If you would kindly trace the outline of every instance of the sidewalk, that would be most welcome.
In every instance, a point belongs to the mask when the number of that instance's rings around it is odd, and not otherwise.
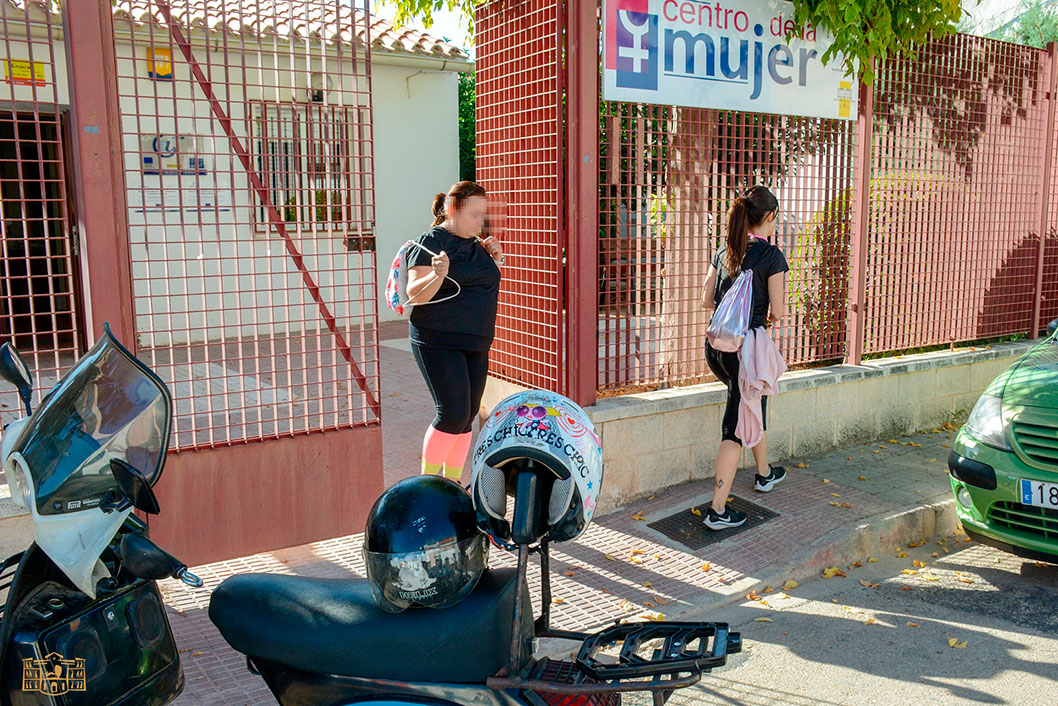
[[[755,504],[748,508],[761,525],[717,535],[697,530],[701,519],[690,510],[704,508],[713,494],[710,481],[680,486],[598,519],[577,542],[552,548],[553,626],[580,631],[596,628],[620,618],[662,614],[672,620],[688,610],[722,619],[724,606],[741,601],[747,592],[816,574],[822,567],[865,559],[875,548],[896,546],[953,529],[954,513],[946,466],[953,430],[931,431],[917,436],[844,449],[819,458],[788,460],[789,478],[768,495],[754,492],[752,470],[741,470],[735,482],[734,505]],[[176,703],[182,706],[273,703],[262,680],[246,671],[244,657],[228,648],[207,618],[209,591],[234,573],[261,571],[324,577],[363,577],[359,535],[346,537],[194,568],[207,585],[196,591],[169,580],[161,586],[184,665],[186,688]],[[383,345],[386,484],[417,472],[419,435],[432,416],[432,406],[411,356],[396,339]],[[489,560],[492,566],[513,566],[513,556],[494,549]],[[540,576],[531,566],[529,578],[535,601]]]

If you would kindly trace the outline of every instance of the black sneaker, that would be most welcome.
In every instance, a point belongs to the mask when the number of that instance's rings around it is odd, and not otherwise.
[[[768,476],[761,476],[755,473],[755,482],[754,487],[756,491],[763,492],[771,492],[772,488],[786,478],[787,472],[785,468],[781,467],[771,467]]]
[[[744,513],[731,509],[730,507],[726,508],[723,514],[719,514],[711,507],[709,506],[704,523],[710,530],[719,530],[738,527],[744,524],[747,518]]]

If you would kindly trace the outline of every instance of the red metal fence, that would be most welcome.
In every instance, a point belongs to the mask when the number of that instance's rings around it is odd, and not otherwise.
[[[774,331],[791,364],[860,360],[866,355],[1039,331],[1058,314],[1058,130],[1055,124],[1055,63],[1051,52],[958,34],[924,48],[917,59],[891,62],[880,70],[873,92],[865,92],[858,122],[599,101],[599,122],[573,119],[570,109],[568,38],[583,28],[598,32],[598,16],[578,16],[559,0],[493,2],[479,13],[479,77],[491,83],[479,92],[479,165],[509,194],[534,190],[521,147],[537,135],[557,133],[559,145],[583,144],[585,132],[598,137],[598,270],[592,273],[567,267],[556,252],[541,269],[514,258],[505,276],[506,298],[516,291],[541,291],[558,267],[571,295],[597,298],[597,349],[567,340],[525,338],[533,326],[504,326],[497,341],[500,374],[526,385],[570,385],[562,376],[539,375],[532,362],[558,348],[560,361],[597,355],[598,390],[608,395],[628,390],[691,384],[710,377],[704,356],[705,314],[700,305],[701,287],[712,255],[725,233],[724,213],[739,190],[752,183],[767,183],[780,199],[780,225],[775,239],[790,264],[787,295],[792,315]],[[568,155],[540,165],[547,153],[532,156],[537,168],[557,168],[558,193],[547,191],[533,205],[549,213],[574,213],[585,206],[568,177]],[[574,330],[573,311],[549,308],[558,318],[547,333]],[[527,234],[533,243],[552,243],[551,221]],[[531,98],[546,96],[548,111],[529,111]],[[589,235],[569,232],[569,243]],[[552,112],[555,92],[563,99]],[[594,394],[577,396],[589,404]]]
[[[476,80],[477,100],[477,179],[495,199],[505,204],[504,248],[507,262],[497,321],[497,334],[491,357],[491,372],[501,378],[545,389],[560,389],[564,351],[562,255],[562,188],[561,47],[562,11],[555,0],[519,0],[505,3],[491,3],[478,11]]]
[[[129,236],[138,354],[170,384],[175,403],[174,449],[199,449],[379,423],[379,399],[370,77],[366,13],[334,0],[247,2],[241,0],[117,2],[114,27],[129,218]]]
[[[32,3],[14,4],[0,1],[0,28],[3,81],[0,85],[0,241],[0,340],[12,340],[30,365],[38,395],[51,387],[83,348],[84,338],[78,241],[70,204],[66,169],[68,124],[65,56],[62,49],[62,22]],[[10,386],[0,382],[2,410],[9,413],[21,406]]]

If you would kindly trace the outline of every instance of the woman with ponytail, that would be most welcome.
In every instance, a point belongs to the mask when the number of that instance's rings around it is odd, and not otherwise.
[[[488,354],[493,340],[501,275],[500,270],[504,257],[501,245],[495,237],[479,238],[485,224],[487,202],[485,190],[477,183],[465,181],[456,184],[446,193],[438,193],[433,202],[433,222],[430,229],[415,241],[422,247],[409,248],[407,294],[416,304],[410,318],[409,335],[413,354],[435,402],[435,417],[424,438],[422,454],[422,474],[443,474],[455,481],[460,479],[471,441],[472,423],[480,406],[488,370]]]
[[[753,309],[749,326],[750,332],[775,323],[786,316],[785,275],[789,268],[783,253],[767,240],[776,232],[778,200],[766,187],[758,185],[749,189],[734,201],[728,213],[727,238],[712,259],[702,293],[702,304],[706,309],[715,310],[742,270],[752,270]],[[743,525],[746,520],[745,514],[726,507],[744,442],[736,434],[739,421],[739,409],[743,402],[739,384],[741,351],[732,353],[718,351],[706,343],[706,358],[711,371],[728,388],[726,406],[721,427],[722,441],[717,455],[714,498],[704,521],[709,528],[716,530]],[[761,433],[759,442],[751,447],[756,465],[755,490],[767,493],[787,476],[785,468],[768,466],[766,437]],[[761,397],[761,423],[766,430],[766,397]]]

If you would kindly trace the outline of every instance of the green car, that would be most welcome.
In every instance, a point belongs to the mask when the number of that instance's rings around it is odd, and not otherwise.
[[[1056,319],[1048,327],[1048,337],[995,379],[981,396],[955,440],[948,462],[958,516],[967,535],[979,542],[990,545],[1024,558],[1058,563],[1058,336]]]

